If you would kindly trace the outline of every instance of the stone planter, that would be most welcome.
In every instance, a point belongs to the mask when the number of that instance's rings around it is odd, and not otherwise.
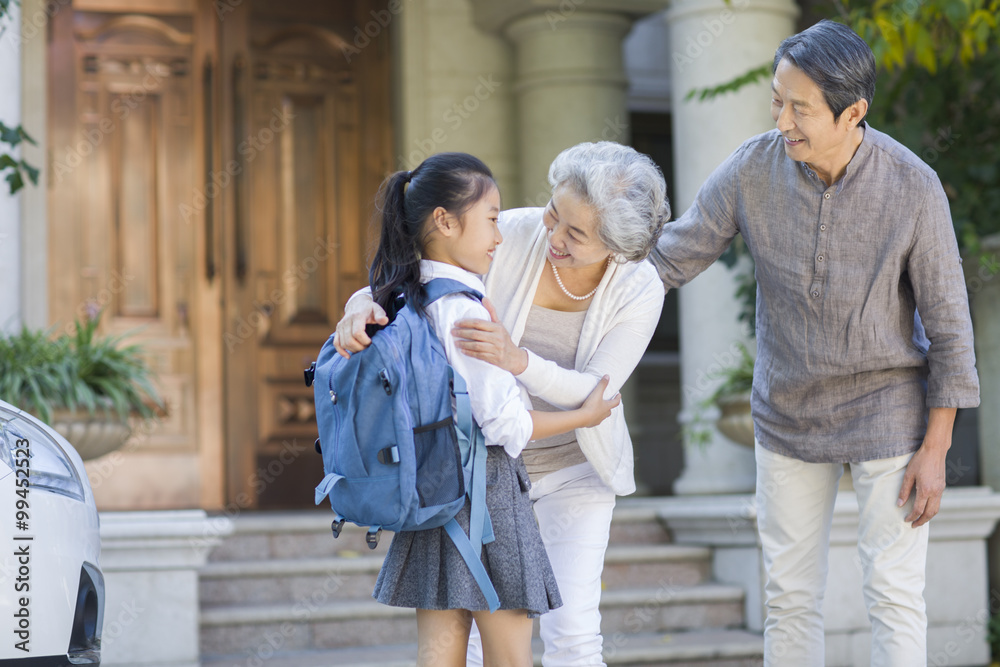
[[[50,425],[73,445],[84,461],[98,458],[123,446],[131,433],[131,426],[114,415],[100,413],[93,415],[83,412],[72,412],[64,410],[57,410],[53,412]]]
[[[716,404],[720,410],[721,414],[716,423],[718,430],[729,439],[734,442],[751,448],[755,445],[753,420],[751,413],[749,393],[723,397],[716,400]]]

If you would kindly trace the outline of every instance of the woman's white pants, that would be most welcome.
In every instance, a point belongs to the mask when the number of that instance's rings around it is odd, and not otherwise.
[[[843,464],[808,463],[766,450],[758,444],[755,449],[757,465],[757,518],[766,576],[765,666],[770,667],[824,667],[823,603],[828,570],[828,557],[833,510]],[[859,505],[858,553],[863,579],[863,594],[872,628],[871,667],[912,667],[926,664],[926,611],[923,596],[928,535],[928,523],[915,529],[903,519],[912,509],[915,490],[903,508],[896,505],[910,454],[894,458],[849,464]]]
[[[542,615],[539,620],[544,649],[542,664],[547,667],[605,666],[602,656],[603,641],[600,632],[600,617],[601,578],[616,495],[600,478],[590,463],[584,463],[548,474],[533,484],[530,494],[542,539],[552,566],[564,606]],[[482,654],[479,634],[473,624],[467,665],[482,665]]]

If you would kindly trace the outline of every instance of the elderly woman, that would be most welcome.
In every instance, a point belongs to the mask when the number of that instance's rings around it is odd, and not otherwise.
[[[602,142],[579,144],[557,155],[548,172],[553,195],[545,208],[514,209],[501,214],[499,225],[504,239],[485,278],[486,293],[496,311],[496,322],[469,320],[459,322],[453,332],[463,352],[513,372],[535,410],[557,410],[578,408],[603,375],[610,376],[609,395],[618,392],[638,363],[654,331],[663,303],[663,285],[652,265],[645,262],[670,214],[664,178],[650,158],[618,143]],[[635,492],[632,447],[621,405],[599,426],[529,443],[522,455],[531,481],[530,497],[564,605],[540,617],[540,630],[544,645],[543,665],[603,665],[599,606],[603,565],[616,496]],[[362,295],[354,296],[337,330],[337,348],[357,352],[370,342],[364,331],[365,322],[385,322],[385,314]],[[470,664],[482,664],[474,637],[470,650]]]

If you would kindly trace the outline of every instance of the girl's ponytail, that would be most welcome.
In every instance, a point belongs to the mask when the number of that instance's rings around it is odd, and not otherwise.
[[[401,294],[407,303],[419,313],[424,314],[421,296],[423,290],[420,280],[420,263],[428,219],[438,206],[459,218],[496,185],[490,169],[479,159],[464,153],[441,153],[429,157],[411,172],[405,171],[396,172],[384,182],[379,194],[381,226],[379,244],[369,271],[369,279],[373,300],[393,319],[399,307],[397,300]]]
[[[391,320],[398,309],[396,299],[402,293],[408,303],[419,303],[420,275],[419,267],[422,227],[421,220],[414,224],[408,224],[405,208],[405,190],[411,179],[411,172],[401,171],[393,174],[383,183],[379,196],[381,203],[379,212],[381,220],[379,244],[369,271],[369,279],[373,300],[384,309]]]

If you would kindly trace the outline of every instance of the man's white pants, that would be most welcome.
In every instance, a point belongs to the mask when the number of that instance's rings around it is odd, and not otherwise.
[[[599,605],[601,594],[601,576],[616,496],[600,478],[590,463],[584,463],[548,474],[533,484],[530,494],[542,539],[552,566],[564,606],[540,616],[540,635],[544,643],[543,666],[548,667],[603,666]],[[479,633],[473,624],[467,665],[482,666],[482,654]]]
[[[828,554],[834,504],[843,464],[808,463],[768,451],[758,444],[755,449],[757,465],[757,518],[766,574],[765,666],[772,667],[823,667],[824,661],[823,603],[828,570]],[[926,664],[926,611],[923,596],[928,535],[928,524],[915,529],[903,519],[912,510],[915,490],[904,507],[897,507],[897,499],[911,454],[894,458],[849,464],[859,504],[858,554],[863,576],[863,593],[872,627],[871,667],[910,667]]]

